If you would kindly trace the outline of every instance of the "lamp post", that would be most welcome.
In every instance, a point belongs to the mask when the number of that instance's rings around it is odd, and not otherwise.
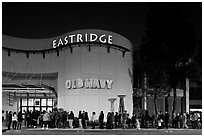
[[[116,99],[117,98],[111,98],[107,100],[110,101],[111,105],[110,111],[113,112],[114,112],[114,103]]]
[[[124,97],[127,95],[118,95],[119,99],[120,97],[119,106],[119,113],[121,113],[121,115],[124,111]]]
[[[121,114],[121,122],[123,129],[124,127],[124,123],[125,125],[124,120],[125,122],[124,117],[124,110],[125,112],[124,104],[124,97],[127,95],[118,95],[119,99],[120,97],[119,106],[119,114]]]
[[[147,110],[147,97],[146,93],[147,85],[147,76],[145,72],[144,75],[144,86],[143,97],[142,108],[145,110]]]

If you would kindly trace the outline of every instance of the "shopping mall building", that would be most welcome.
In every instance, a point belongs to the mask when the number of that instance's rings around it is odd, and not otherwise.
[[[122,99],[123,101],[125,110],[131,115],[133,111],[133,102],[132,95],[133,91],[132,80],[132,45],[130,41],[124,37],[118,34],[109,31],[89,29],[90,30],[77,30],[57,37],[42,39],[24,39],[3,35],[2,44],[2,109],[6,111],[33,110],[51,110],[55,107],[62,108],[68,111],[73,111],[77,117],[79,110],[86,111],[90,114],[95,111],[98,115],[102,110],[106,114],[110,111],[119,111],[119,105]]]

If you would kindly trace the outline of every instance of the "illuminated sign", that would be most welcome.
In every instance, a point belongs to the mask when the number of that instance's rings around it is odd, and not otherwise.
[[[91,42],[98,41],[102,43],[107,43],[112,44],[112,35],[108,35],[102,34],[103,35],[98,35],[94,33],[89,33],[91,34],[86,33],[84,34],[72,34],[64,37],[64,38],[57,40],[56,39],[52,41],[52,45],[54,49],[55,48],[65,45],[69,43],[80,42]]]
[[[101,80],[95,79],[89,79],[81,80],[83,79],[78,79],[76,80],[67,80],[65,83],[65,87],[68,89],[78,89],[82,88],[91,89],[106,89],[104,88],[111,89],[112,87],[113,81],[111,80],[103,80],[99,79]]]

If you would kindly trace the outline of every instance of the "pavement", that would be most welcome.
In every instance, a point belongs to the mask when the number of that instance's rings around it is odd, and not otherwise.
[[[202,135],[202,129],[175,129],[171,128],[167,129],[161,129],[151,128],[145,129],[147,128],[142,128],[141,130],[133,129],[120,129],[122,128],[114,129],[97,129],[99,128],[93,129],[90,128],[86,129],[76,128],[72,129],[68,128],[65,129],[61,128],[56,129],[54,128],[47,129],[37,128],[28,128],[24,127],[20,130],[6,130],[6,128],[2,128],[2,134],[5,135]],[[4,130],[6,131],[3,131]]]

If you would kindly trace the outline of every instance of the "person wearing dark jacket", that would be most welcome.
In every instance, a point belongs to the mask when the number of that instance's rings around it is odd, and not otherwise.
[[[82,122],[83,116],[83,115],[80,110],[78,116],[79,123],[79,127],[82,128],[83,126]]]
[[[86,130],[88,122],[89,121],[88,112],[85,112],[84,114],[84,118],[85,122],[84,127]]]
[[[8,118],[8,130],[10,130],[10,128],[12,121],[12,111],[9,111]]]
[[[165,128],[168,129],[169,117],[169,115],[167,111],[165,113],[164,120],[165,124]]]
[[[160,113],[158,115],[158,129],[162,129],[163,128],[163,124],[164,116],[161,110]]]
[[[62,113],[62,118],[63,128],[67,127],[66,126],[67,118],[67,113],[68,112],[64,111]]]
[[[73,123],[74,117],[74,113],[71,111],[68,117],[69,124],[70,128],[73,128]]]
[[[23,119],[22,115],[22,111],[19,111],[18,115],[17,116],[18,121],[17,128],[17,129],[21,129],[21,127]]]
[[[119,124],[119,117],[118,112],[116,112],[114,118],[115,124],[115,128],[118,128]]]
[[[175,118],[176,123],[175,121],[176,125],[176,126],[179,130],[180,128],[180,119],[181,121],[180,114],[178,112]]]
[[[103,126],[104,118],[104,114],[102,110],[99,117],[99,128],[101,129],[105,128]]]
[[[38,113],[35,109],[32,113],[32,124],[35,129],[37,127]]]
[[[111,129],[112,127],[113,122],[112,119],[113,121],[111,112],[108,112],[107,116],[107,120],[106,127],[107,129]]]
[[[133,114],[131,119],[132,123],[132,128],[136,128],[136,116],[137,115]]]
[[[29,127],[31,124],[31,112],[27,111],[25,115],[26,122],[26,126]]]
[[[55,111],[54,116],[55,124],[55,128],[59,128],[59,125],[61,117],[61,113],[59,111]]]

